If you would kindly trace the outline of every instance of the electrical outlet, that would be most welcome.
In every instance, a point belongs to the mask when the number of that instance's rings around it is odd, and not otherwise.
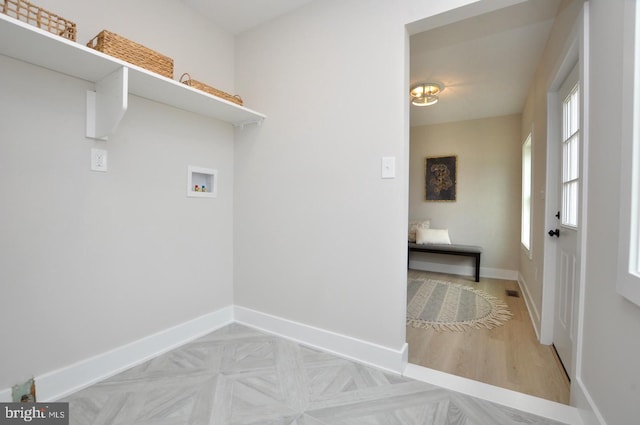
[[[100,149],[95,149],[91,148],[91,170],[94,171],[107,172],[107,151]]]

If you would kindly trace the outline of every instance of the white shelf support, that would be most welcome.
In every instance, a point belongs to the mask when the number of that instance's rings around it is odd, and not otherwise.
[[[255,124],[259,127],[261,126],[264,120],[264,118],[259,118],[261,119],[253,119],[235,123],[232,125],[236,128],[240,128],[242,130],[248,125]]]
[[[120,122],[126,113],[128,105],[128,90],[129,86],[128,67],[122,67],[95,83],[96,91],[87,91],[86,137],[101,140],[107,140],[109,136],[115,133]]]

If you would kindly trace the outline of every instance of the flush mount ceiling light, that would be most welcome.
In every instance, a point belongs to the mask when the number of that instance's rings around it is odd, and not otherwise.
[[[410,92],[411,98],[411,103],[416,106],[428,106],[437,103],[439,99],[438,94],[442,91],[442,87],[436,83],[421,83],[412,87]]]

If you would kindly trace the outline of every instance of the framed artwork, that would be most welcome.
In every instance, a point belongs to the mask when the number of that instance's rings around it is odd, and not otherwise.
[[[457,158],[457,156],[447,156],[443,157],[427,157],[425,163],[425,197],[426,201],[456,201]]]

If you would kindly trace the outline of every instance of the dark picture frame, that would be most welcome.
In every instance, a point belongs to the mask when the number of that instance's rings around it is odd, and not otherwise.
[[[427,157],[425,161],[425,201],[448,202],[456,201],[457,171],[457,156],[451,155],[452,156],[432,157]]]

